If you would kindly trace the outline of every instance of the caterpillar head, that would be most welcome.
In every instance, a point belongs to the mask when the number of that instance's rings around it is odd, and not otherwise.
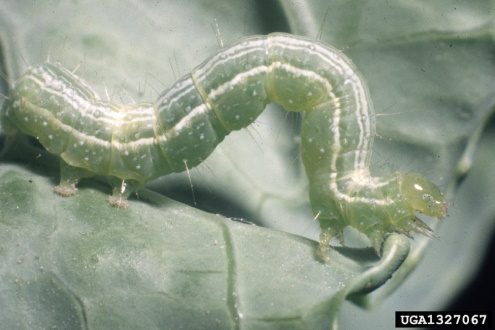
[[[400,191],[404,201],[406,203],[415,211],[436,218],[444,218],[447,214],[447,204],[443,195],[437,186],[419,174],[413,173],[401,174],[400,181]]]

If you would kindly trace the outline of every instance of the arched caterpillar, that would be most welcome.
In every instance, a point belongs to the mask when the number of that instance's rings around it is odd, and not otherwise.
[[[326,257],[330,238],[342,236],[343,228],[349,225],[366,234],[377,249],[386,234],[395,231],[407,234],[413,231],[429,234],[430,228],[415,216],[416,211],[438,218],[446,216],[445,202],[439,188],[417,173],[396,173],[382,178],[370,176],[369,166],[374,130],[374,115],[367,87],[349,59],[337,49],[304,38],[285,34],[272,34],[247,38],[208,59],[161,94],[154,103],[125,105],[104,101],[76,75],[58,65],[48,63],[29,69],[16,83],[2,112],[2,124],[37,138],[48,151],[61,157],[61,181],[54,191],[65,196],[74,194],[80,178],[95,175],[107,176],[115,179],[113,196],[109,200],[113,206],[124,206],[130,193],[149,180],[169,173],[182,171],[200,164],[230,132],[246,127],[253,122],[269,103],[276,102],[288,111],[304,112],[301,137],[301,154],[309,182],[311,206],[321,226],[320,254]]]

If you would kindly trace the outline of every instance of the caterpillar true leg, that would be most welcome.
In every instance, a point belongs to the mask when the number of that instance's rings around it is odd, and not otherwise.
[[[338,239],[342,246],[344,242],[343,233],[343,228],[327,226],[329,225],[324,223],[322,227],[321,225],[321,230],[319,238],[319,245],[316,251],[316,257],[325,262],[329,261],[330,244],[333,239]]]

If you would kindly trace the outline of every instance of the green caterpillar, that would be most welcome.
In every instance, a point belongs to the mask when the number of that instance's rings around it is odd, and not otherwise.
[[[54,192],[67,197],[76,192],[76,185],[81,178],[96,175],[108,176],[115,179],[113,196],[108,199],[112,206],[125,207],[128,195],[151,179],[174,172],[180,172],[202,163],[229,132],[246,127],[256,119],[269,103],[276,102],[287,110],[304,112],[301,152],[310,186],[310,199],[313,210],[321,226],[320,256],[328,256],[329,239],[342,236],[343,228],[349,225],[366,234],[375,247],[379,247],[385,234],[392,232],[430,234],[430,228],[415,216],[416,211],[437,218],[446,216],[446,204],[439,188],[418,174],[398,172],[383,178],[370,176],[369,167],[374,130],[374,114],[366,85],[348,58],[336,49],[304,38],[286,34],[251,37],[220,51],[162,93],[154,103],[126,105],[103,101],[79,78],[59,65],[48,63],[29,69],[15,84],[2,112],[2,123],[8,128],[36,137],[48,151],[61,157],[61,180]]]

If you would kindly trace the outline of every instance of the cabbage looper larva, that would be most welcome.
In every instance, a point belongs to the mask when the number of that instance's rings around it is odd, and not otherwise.
[[[369,165],[374,129],[374,115],[366,86],[349,59],[338,50],[314,41],[286,34],[273,34],[247,38],[213,56],[162,93],[154,103],[125,105],[104,101],[79,78],[59,65],[47,63],[30,69],[17,81],[2,112],[4,124],[36,137],[48,151],[61,157],[61,182],[55,189],[58,194],[67,196],[75,193],[78,180],[86,176],[101,175],[115,178],[114,193],[109,202],[115,206],[125,206],[128,195],[148,180],[173,172],[179,172],[201,163],[230,132],[249,126],[270,102],[276,102],[287,110],[304,112],[301,139],[301,153],[310,185],[310,199],[313,210],[321,226],[320,256],[327,257],[330,237],[341,237],[344,226],[353,226],[368,236],[375,247],[379,247],[385,234],[396,231],[407,234],[414,231],[429,234],[430,228],[415,216],[416,212],[440,218],[446,215],[444,198],[436,186],[418,174],[396,173],[382,178],[370,176]]]

